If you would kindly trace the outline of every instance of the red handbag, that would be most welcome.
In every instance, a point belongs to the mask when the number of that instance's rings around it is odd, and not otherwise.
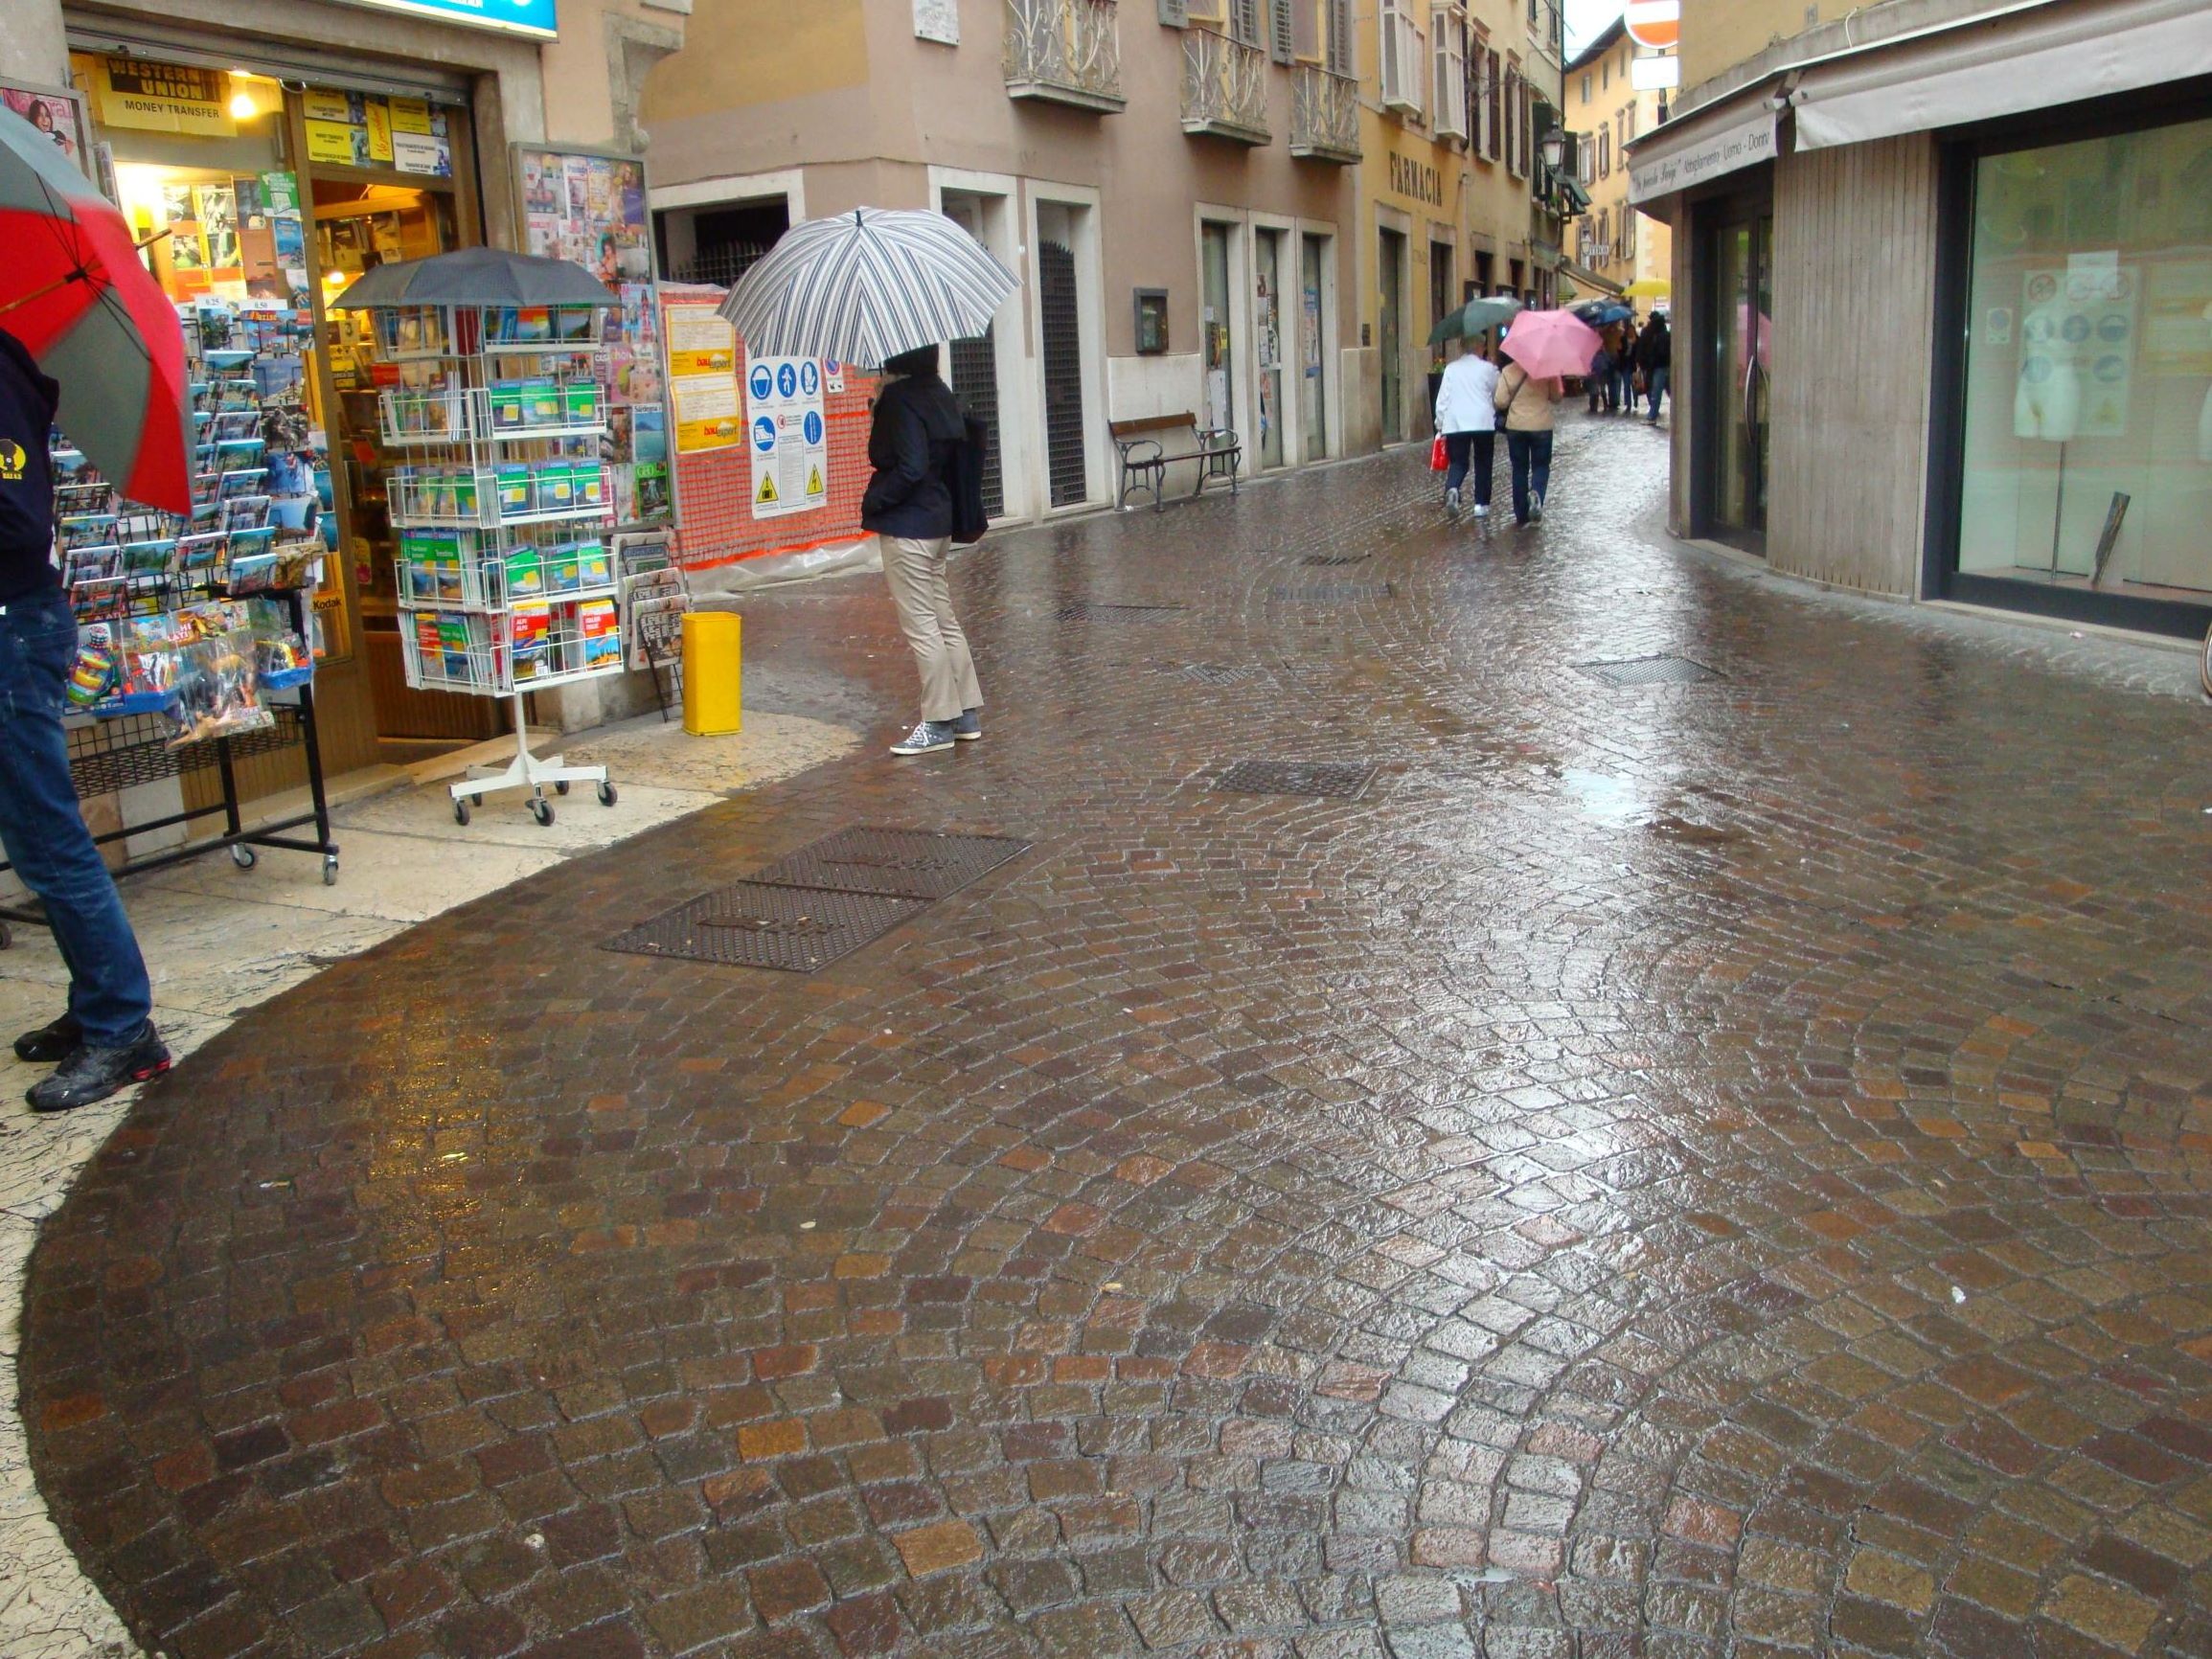
[[[1430,457],[1430,471],[1435,472],[1443,472],[1448,469],[1448,462],[1447,442],[1444,435],[1438,433],[1433,440]]]

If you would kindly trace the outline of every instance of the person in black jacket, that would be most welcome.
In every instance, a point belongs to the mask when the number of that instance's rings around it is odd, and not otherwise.
[[[28,1091],[33,1109],[51,1113],[91,1103],[169,1069],[171,1058],[151,1021],[149,977],[114,884],[83,820],[72,775],[62,716],[79,647],[78,625],[51,557],[54,524],[49,440],[60,390],[13,336],[0,330],[0,847],[18,878],[40,901],[70,976],[67,1011],[46,1027],[17,1038],[13,1052],[28,1063],[57,1063],[57,1069]]]
[[[1660,418],[1660,402],[1668,388],[1671,366],[1671,334],[1664,314],[1654,313],[1643,330],[1634,346],[1634,363],[1645,378],[1649,404],[1648,422],[1656,424]]]
[[[938,374],[938,349],[933,344],[886,360],[884,384],[875,401],[868,458],[875,470],[861,504],[861,527],[879,535],[885,576],[921,676],[921,722],[891,750],[901,757],[942,751],[981,737],[979,712],[983,699],[969,648],[952,607],[946,564],[954,527],[953,473],[955,457],[968,433],[959,402]]]

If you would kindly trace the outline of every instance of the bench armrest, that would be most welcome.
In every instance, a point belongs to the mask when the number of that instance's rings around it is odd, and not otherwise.
[[[1164,453],[1162,446],[1157,441],[1150,439],[1116,439],[1115,443],[1124,466],[1145,465],[1160,459]],[[1151,454],[1139,454],[1138,451],[1148,449]]]
[[[1194,428],[1201,449],[1207,451],[1235,449],[1241,447],[1240,441],[1234,429],[1226,428],[1204,429]]]

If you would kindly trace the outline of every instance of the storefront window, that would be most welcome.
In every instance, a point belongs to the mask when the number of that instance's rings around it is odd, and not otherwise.
[[[2212,600],[2212,120],[1985,157],[1976,162],[1959,553],[1961,574],[2153,600]]]

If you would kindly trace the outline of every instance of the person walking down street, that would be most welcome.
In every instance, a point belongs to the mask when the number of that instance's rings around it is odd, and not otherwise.
[[[884,363],[885,382],[875,402],[868,454],[874,472],[860,504],[862,528],[879,536],[885,577],[919,670],[922,693],[920,722],[890,752],[909,757],[949,749],[958,741],[979,739],[982,695],[969,647],[952,607],[946,566],[954,522],[953,470],[956,453],[968,435],[960,405],[938,373],[938,348],[932,344],[891,358]]]
[[[1478,518],[1487,517],[1492,497],[1496,419],[1494,398],[1500,372],[1489,357],[1488,341],[1479,341],[1448,364],[1443,374],[1435,408],[1436,430],[1445,437],[1448,462],[1445,503],[1447,510],[1456,513],[1461,508],[1462,489],[1471,469],[1473,477],[1473,515]]]
[[[169,1070],[171,1057],[152,1024],[149,977],[116,887],[85,823],[73,781],[62,716],[78,649],[78,625],[51,558],[54,529],[49,437],[60,392],[15,337],[0,330],[0,848],[22,884],[39,900],[71,977],[66,1011],[48,1026],[18,1037],[13,1052],[25,1062],[57,1067],[30,1089],[27,1100],[35,1112],[57,1112],[90,1104]]]
[[[1612,383],[1608,391],[1608,408],[1615,413],[1632,413],[1635,405],[1633,348],[1636,336],[1631,319],[1615,325],[1609,354],[1612,360]]]
[[[1511,360],[1510,341],[1500,352],[1507,360],[1494,394],[1494,407],[1504,420],[1512,480],[1512,495],[1516,526],[1541,522],[1549,479],[1553,445],[1555,406],[1563,392],[1559,378],[1536,378]]]
[[[1611,384],[1612,358],[1610,352],[1610,330],[1600,330],[1599,345],[1590,364],[1585,385],[1587,396],[1587,413],[1594,416],[1605,410],[1607,398]]]
[[[1665,316],[1654,312],[1635,343],[1635,365],[1645,377],[1649,406],[1648,421],[1655,425],[1660,420],[1661,399],[1669,388],[1671,366],[1671,334]]]

